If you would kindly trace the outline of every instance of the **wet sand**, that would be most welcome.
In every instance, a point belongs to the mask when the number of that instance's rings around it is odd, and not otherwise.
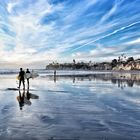
[[[19,92],[20,91],[16,90],[18,85],[18,80],[16,83],[15,75],[1,75],[0,78],[1,82],[0,87],[0,109],[1,113],[0,118],[0,139],[17,140],[29,139],[40,140],[139,140],[140,134],[140,93],[139,95],[140,88],[139,84],[140,80],[135,78],[132,79],[133,76],[112,75],[108,74],[94,74],[96,75],[74,76],[59,76],[55,77],[46,75],[41,76],[35,79],[30,79],[30,88],[29,92],[39,98],[29,98],[30,105],[27,98],[27,89],[24,96],[25,101],[21,111],[17,97],[19,96]],[[133,84],[128,82],[128,81],[132,80]],[[21,90],[21,95],[23,94],[23,90]],[[140,75],[136,75],[137,78]]]

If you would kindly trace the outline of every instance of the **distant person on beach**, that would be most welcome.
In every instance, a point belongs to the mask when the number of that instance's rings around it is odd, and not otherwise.
[[[54,76],[56,76],[56,70],[54,70]]]
[[[23,83],[23,88],[25,91],[25,80],[24,82],[25,78],[25,73],[22,68],[20,68],[19,77],[19,88],[20,90],[21,82]]]
[[[54,81],[56,84],[56,70],[54,70]]]
[[[29,80],[30,76],[27,75],[31,73],[30,72],[28,68],[27,68],[26,72],[27,78],[26,76],[27,80],[27,86],[29,90]]]

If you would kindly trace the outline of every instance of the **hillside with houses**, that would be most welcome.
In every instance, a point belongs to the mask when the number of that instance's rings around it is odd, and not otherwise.
[[[110,62],[102,62],[98,63],[90,61],[88,63],[86,62],[76,62],[76,60],[72,60],[74,61],[71,63],[61,63],[55,62],[51,63],[46,66],[46,70],[115,70],[113,71],[120,70],[140,70],[140,59],[134,59],[133,57],[129,57],[127,58],[123,56],[119,57],[117,58],[119,59],[114,59]]]

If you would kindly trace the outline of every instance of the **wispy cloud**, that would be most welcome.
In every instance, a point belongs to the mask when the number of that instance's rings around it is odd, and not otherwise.
[[[120,27],[122,28],[117,29],[110,33],[100,37],[96,39],[86,43],[86,44],[83,45],[77,48],[73,49],[74,52],[76,50],[82,48],[90,44],[94,43],[107,37],[109,37],[113,35],[118,33],[119,32],[124,30],[137,24],[140,24],[140,21],[136,21],[138,22],[135,22],[126,26]]]
[[[111,59],[118,58],[122,53],[123,51],[124,53],[127,48],[128,47],[124,45],[119,47],[115,46],[105,46],[101,44],[96,44],[95,42],[94,46],[95,44],[95,48],[90,50],[91,51],[85,52],[76,52],[72,54],[72,58],[73,57],[76,59],[78,59],[82,61],[89,61],[89,58],[93,58],[91,60],[95,62],[108,61],[113,60]]]
[[[130,41],[124,44],[129,45],[136,45],[136,44],[140,45],[140,38],[137,38],[137,39]]]

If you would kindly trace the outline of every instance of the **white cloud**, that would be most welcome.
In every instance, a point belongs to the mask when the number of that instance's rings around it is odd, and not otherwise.
[[[121,5],[124,0],[115,0],[114,3],[114,4],[110,10],[106,13],[104,14],[99,23],[101,24],[102,23],[107,20],[117,12],[118,12],[118,9],[120,5]]]
[[[140,38],[138,38],[132,41],[130,41],[124,44],[128,45],[135,45],[140,44]]]
[[[12,13],[13,8],[17,5],[19,4],[20,0],[14,0],[16,1],[12,1],[7,4],[7,11],[10,13]]]
[[[119,58],[117,57],[120,56],[123,51],[125,50],[126,46],[122,46],[118,47],[114,46],[110,47],[101,45],[102,44],[95,44],[96,47],[88,52],[79,52],[81,51],[73,53],[72,56],[75,59],[80,60],[84,60],[88,61],[91,60],[95,62],[110,61],[115,58]]]
[[[117,9],[117,5],[116,4],[107,12],[109,13],[107,13],[102,17],[100,21],[101,23],[107,20],[108,18],[109,20],[109,17],[113,15]]]

